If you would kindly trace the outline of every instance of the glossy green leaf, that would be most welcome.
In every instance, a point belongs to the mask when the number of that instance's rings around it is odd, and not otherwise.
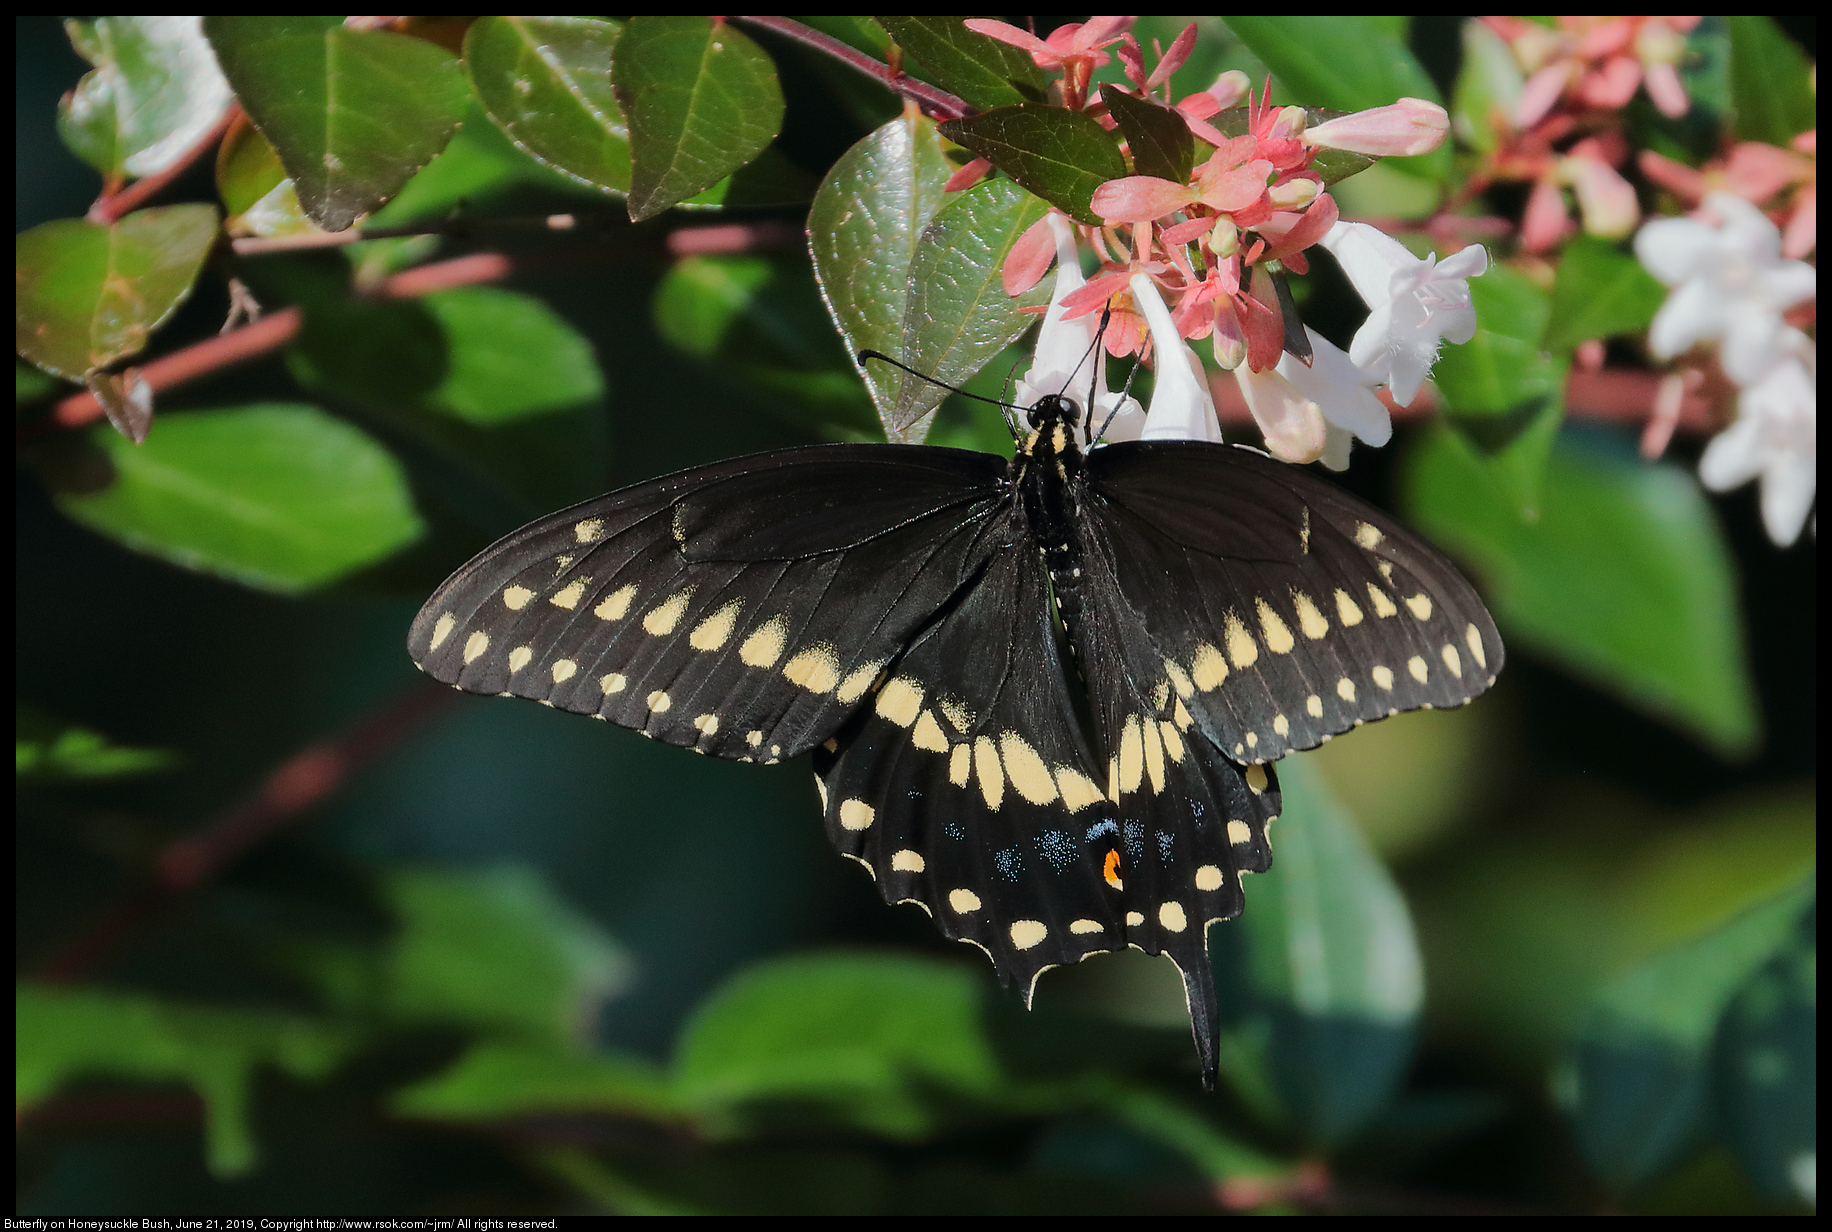
[[[1235,15],[1223,18],[1229,27],[1273,73],[1291,101],[1309,107],[1354,111],[1388,105],[1405,96],[1441,102],[1435,85],[1407,46],[1405,19],[1349,14],[1313,15]],[[1451,167],[1449,142],[1429,154],[1388,160],[1392,166],[1437,183],[1448,178]]]
[[[200,16],[109,16],[87,21],[70,19],[64,23],[74,49],[94,67],[58,105],[58,130],[67,147],[110,179],[148,176],[171,168],[212,130],[232,100],[232,93],[203,34]]]
[[[660,1120],[679,1120],[666,1077],[648,1062],[624,1055],[590,1054],[540,1044],[487,1042],[474,1045],[452,1068],[397,1093],[390,1102],[397,1115],[468,1122],[553,1114],[639,1117]]]
[[[777,959],[743,971],[700,1005],[677,1047],[674,1071],[677,1094],[685,1105],[708,1112],[771,1101],[819,1107],[835,1120],[894,1137],[917,1138],[932,1129],[933,1113],[927,1094],[936,1089],[963,1094],[984,1094],[1000,1082],[997,1063],[983,1029],[978,981],[961,965],[907,957],[834,953]]]
[[[444,222],[455,216],[487,216],[514,208],[497,203],[531,191],[545,196],[576,199],[588,207],[602,203],[602,193],[548,167],[521,150],[473,102],[465,122],[438,156],[413,176],[398,193],[367,220],[369,226],[388,227]],[[424,242],[427,237],[375,240],[362,245],[363,251],[374,251],[385,245],[410,245]],[[424,252],[410,263],[418,264],[427,258]]]
[[[698,194],[755,159],[781,130],[784,102],[773,64],[760,48],[735,27],[696,16],[645,16],[633,18],[623,31],[612,68],[612,82],[628,126],[632,163],[628,213],[635,222],[650,218]]]
[[[1813,87],[1813,67],[1798,46],[1780,28],[1772,17],[1757,15],[1734,15],[1726,17],[1730,43],[1730,90],[1737,136],[1786,148],[1794,137],[1816,126],[1816,105]]]
[[[987,111],[975,116],[945,122],[939,127],[942,135],[986,159],[1027,190],[1085,224],[1098,225],[1102,221],[1091,207],[1091,196],[1101,184],[1129,174],[1114,138],[1089,115],[1039,103],[1026,103]]]
[[[1341,1141],[1363,1125],[1396,1088],[1411,1054],[1415,1024],[1423,1002],[1423,970],[1414,929],[1404,898],[1347,813],[1301,757],[1280,763],[1283,810],[1275,826],[1276,857],[1271,871],[1247,882],[1247,907],[1240,918],[1210,930],[1225,1027],[1224,1070],[1248,1103],[1262,1102],[1268,1092],[1309,1139],[1321,1143]]]
[[[1794,932],[1739,990],[1720,1022],[1712,1059],[1714,1103],[1718,1125],[1751,1179],[1769,1198],[1816,1204],[1816,908],[1811,906],[1802,913]]]
[[[968,29],[960,16],[924,15],[920,16],[879,16],[878,21],[907,55],[925,70],[933,82],[981,110],[1043,99],[1046,80],[1029,55],[1017,48]]]
[[[1694,476],[1677,466],[1645,464],[1626,444],[1600,433],[1568,430],[1560,437],[1548,466],[1540,517],[1524,522],[1487,484],[1481,463],[1463,441],[1441,429],[1428,435],[1407,463],[1403,484],[1409,515],[1431,538],[1474,565],[1506,638],[1551,659],[1650,715],[1674,725],[1726,757],[1746,756],[1757,744],[1760,729],[1747,667],[1734,568],[1721,529]]]
[[[150,337],[188,297],[218,232],[216,209],[201,203],[137,210],[107,227],[78,218],[44,223],[16,237],[16,345],[18,353],[45,370],[74,381],[142,350]]]
[[[912,369],[953,385],[961,385],[1028,328],[1035,318],[1022,310],[1048,304],[1048,280],[1015,299],[1004,292],[1001,279],[1002,264],[1020,236],[1047,213],[1047,203],[1009,180],[996,179],[959,194],[925,227],[910,268],[910,291],[904,318],[902,345],[895,350]],[[933,412],[947,391],[907,373],[886,421],[887,436],[894,441],[919,441]]]
[[[1563,412],[1568,358],[1545,351],[1542,341],[1550,314],[1549,296],[1523,275],[1504,266],[1492,266],[1485,275],[1468,283],[1479,326],[1474,337],[1463,346],[1444,345],[1431,375],[1447,411],[1446,419],[1479,462],[1486,482],[1498,497],[1528,519],[1537,516],[1546,466]]]
[[[27,983],[18,985],[16,1003],[17,1109],[24,1111],[48,1099],[67,1083],[84,1078],[107,1078],[160,1083],[181,1082],[193,1088],[204,1102],[206,1150],[211,1171],[221,1179],[249,1172],[258,1160],[250,1119],[250,1091],[257,1067],[273,1065],[301,1078],[323,1077],[350,1051],[350,1042],[339,1032],[284,1014],[186,1004],[139,994],[92,989],[67,989]]]
[[[1514,119],[1525,80],[1508,44],[1488,26],[1479,21],[1464,21],[1460,30],[1463,54],[1451,108],[1453,131],[1460,140],[1480,153],[1490,154],[1516,126]]]
[[[1653,1176],[1701,1133],[1707,1095],[1707,1056],[1721,1019],[1742,986],[1787,943],[1814,894],[1810,881],[1789,888],[1706,934],[1671,948],[1610,981],[1598,992],[1560,1076],[1560,1094],[1572,1116],[1580,1147],[1593,1169],[1610,1184],[1622,1188]]]
[[[225,228],[235,235],[270,236],[303,234],[320,230],[306,215],[292,182],[270,142],[253,125],[241,120],[232,127],[219,147],[216,168],[217,189],[228,215]]]
[[[401,921],[390,959],[390,1009],[400,1017],[451,1022],[484,1031],[558,1043],[582,1043],[593,1037],[599,1007],[627,984],[632,970],[627,954],[592,922],[563,901],[534,872],[516,865],[454,872],[416,868],[397,872],[388,881],[388,895]]]
[[[76,521],[131,548],[193,570],[220,575],[260,589],[294,593],[319,587],[382,559],[418,538],[423,529],[399,464],[384,448],[357,428],[310,405],[272,403],[164,416],[145,444],[137,447],[111,431],[97,428],[89,438],[112,466],[112,480],[99,490],[59,492],[57,505]]]
[[[526,17],[482,16],[472,23],[465,39],[465,70],[486,113],[517,146],[544,164],[589,186],[620,194],[630,190],[630,137],[612,88],[612,51],[623,29],[620,22],[586,17]]]
[[[894,119],[852,146],[832,167],[810,207],[807,224],[814,271],[832,319],[882,416],[888,419],[901,383],[901,373],[885,365],[857,365],[856,353],[867,348],[899,356],[910,289],[911,265],[927,226],[948,199],[942,189],[955,168],[945,157],[933,123],[916,115]]]
[[[117,744],[101,733],[52,718],[20,705],[16,715],[16,772],[19,779],[68,780],[115,778],[169,769],[177,760],[174,754],[164,750],[129,747]]]
[[[346,29],[335,17],[218,16],[206,17],[204,29],[245,111],[276,149],[311,220],[328,231],[343,231],[392,197],[410,177],[443,149],[464,116],[469,88],[454,56],[430,42],[390,32]]]
[[[1582,235],[1566,246],[1556,274],[1543,344],[1550,351],[1569,351],[1581,342],[1642,331],[1648,327],[1667,296],[1667,289],[1647,272],[1634,257],[1606,241]]]
[[[591,344],[540,299],[500,288],[472,287],[435,292],[419,300],[440,328],[446,341],[447,366],[442,380],[425,395],[424,405],[474,424],[490,425],[594,402],[604,394],[603,380]]]
[[[1127,139],[1135,174],[1160,178],[1181,184],[1190,182],[1196,151],[1196,143],[1187,124],[1179,113],[1170,108],[1117,91],[1103,94],[1110,113]]]

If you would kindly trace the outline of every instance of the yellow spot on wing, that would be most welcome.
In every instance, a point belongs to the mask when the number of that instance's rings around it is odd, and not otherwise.
[[[1381,689],[1390,691],[1393,686],[1394,678],[1392,671],[1384,665],[1376,665],[1371,672],[1372,679]]]
[[[1325,637],[1329,630],[1329,624],[1308,594],[1295,590],[1292,595],[1301,630],[1308,639],[1315,640]]]
[[[1146,769],[1151,783],[1151,789],[1154,794],[1162,792],[1164,785],[1164,760],[1163,749],[1154,723],[1146,718],[1140,724],[1144,748]]]
[[[1184,744],[1175,724],[1169,721],[1160,720],[1158,725],[1160,734],[1165,750],[1173,764],[1180,764],[1184,754]]]
[[[1317,695],[1313,694],[1306,698],[1306,711],[1313,718],[1321,718],[1323,711],[1322,699]]]
[[[556,684],[563,683],[573,677],[577,671],[577,665],[574,661],[567,659],[560,659],[553,663],[551,669],[552,680]]]
[[[642,624],[646,631],[655,636],[662,636],[671,633],[679,623],[694,590],[690,587],[677,592],[643,616]]]
[[[1275,715],[1272,726],[1275,733],[1281,737],[1287,737],[1289,734],[1289,721],[1282,713]]]
[[[1009,933],[1013,946],[1019,950],[1027,950],[1041,943],[1048,935],[1047,925],[1039,921],[1025,919],[1014,921],[1009,928]]]
[[[1276,653],[1283,654],[1289,653],[1295,645],[1295,639],[1280,617],[1263,598],[1256,601],[1263,635],[1269,649]]]
[[[620,619],[626,614],[637,591],[636,585],[627,585],[611,593],[594,608],[594,615],[602,620],[611,621]]]
[[[1432,611],[1432,602],[1429,595],[1421,593],[1408,597],[1405,601],[1408,608],[1419,621],[1426,621],[1430,619]]]
[[[663,713],[670,709],[672,702],[668,694],[664,691],[655,691],[648,695],[645,702],[653,713]]]
[[[1192,662],[1193,683],[1204,692],[1211,691],[1225,681],[1228,674],[1227,664],[1220,651],[1214,646],[1204,643],[1198,649]]]
[[[1085,935],[1099,933],[1104,931],[1104,927],[1100,922],[1090,919],[1083,918],[1072,921],[1069,925],[1069,930],[1072,934]]]
[[[931,712],[925,711],[920,715],[912,733],[912,742],[917,748],[934,752],[947,752],[949,742]]]
[[[843,828],[850,831],[864,831],[872,825],[875,818],[875,809],[864,801],[859,799],[849,799],[842,802],[839,811],[839,819]]]
[[[729,639],[743,606],[743,601],[735,599],[725,604],[712,614],[701,621],[690,634],[689,645],[695,650],[705,652],[717,650]]]
[[[899,676],[888,682],[877,696],[874,707],[876,713],[901,727],[908,728],[916,721],[926,692],[920,682],[910,678]]]
[[[507,661],[512,673],[518,672],[532,660],[533,654],[531,647],[524,645],[512,650]]]
[[[623,691],[627,686],[627,678],[621,674],[613,673],[600,678],[599,684],[603,692],[608,695]]]
[[[589,518],[575,524],[574,529],[576,542],[583,544],[590,544],[598,541],[604,537],[604,525],[601,519]]]
[[[429,652],[437,649],[449,636],[456,623],[455,617],[452,613],[448,612],[441,615],[435,625],[429,647]]]
[[[1230,610],[1223,619],[1229,657],[1236,668],[1244,669],[1251,666],[1257,660],[1257,647],[1242,621]]]
[[[1227,833],[1230,844],[1237,845],[1249,844],[1252,840],[1252,833],[1248,824],[1244,820],[1232,819],[1227,822]]]
[[[763,733],[759,730],[753,730],[747,733],[746,740],[747,745],[752,748],[756,748],[761,744]]]
[[[1454,677],[1461,678],[1462,670],[1460,656],[1455,644],[1445,643],[1442,648],[1442,659]]]
[[[1194,691],[1194,686],[1190,678],[1179,665],[1169,659],[1163,660],[1166,672],[1177,692],[1179,697],[1186,699],[1192,696]]]
[[[948,901],[951,908],[956,912],[962,914],[971,914],[981,909],[981,900],[972,890],[961,888],[949,892]]]
[[[840,702],[849,704],[861,698],[877,679],[887,660],[880,660],[856,667],[840,684],[836,692],[836,697]]]
[[[1261,794],[1265,791],[1268,781],[1268,776],[1263,766],[1254,765],[1246,768],[1244,777],[1251,791],[1256,795]]]
[[[1122,732],[1119,752],[1118,789],[1121,793],[1137,791],[1143,778],[1144,764],[1143,734],[1138,716],[1134,715],[1126,720]]]
[[[502,594],[503,601],[506,607],[513,611],[521,611],[534,596],[534,592],[526,587],[515,585],[505,589]]]
[[[1407,666],[1410,675],[1420,684],[1426,683],[1428,674],[1427,664],[1421,656],[1414,656],[1408,660]]]
[[[833,647],[825,642],[803,650],[789,660],[782,669],[782,674],[789,682],[816,694],[831,692],[839,682],[839,662]]]
[[[982,796],[988,808],[996,812],[1002,804],[1005,780],[996,748],[990,737],[981,736],[972,743],[974,768]]]
[[[759,627],[750,634],[740,648],[740,658],[743,663],[754,668],[767,668],[775,664],[782,654],[786,639],[786,622],[780,614]]]
[[[1354,536],[1355,542],[1364,549],[1371,550],[1378,546],[1385,537],[1379,529],[1364,521],[1357,522]]]
[[[1471,623],[1467,625],[1466,636],[1466,641],[1479,667],[1486,669],[1487,665],[1486,651],[1478,627]]]
[[[892,855],[891,866],[894,871],[913,873],[922,873],[925,869],[926,863],[923,856],[918,852],[912,849],[902,849]]]
[[[970,780],[972,748],[970,744],[962,743],[954,747],[950,756],[949,775],[951,783],[958,787],[965,787]]]
[[[1366,585],[1371,600],[1377,616],[1383,618],[1392,617],[1399,610],[1389,595],[1370,581]]]
[[[1352,627],[1359,624],[1365,618],[1360,608],[1345,590],[1338,588],[1335,592],[1335,599],[1338,618],[1345,627]]]
[[[974,723],[974,714],[955,698],[943,696],[938,703],[943,715],[959,734],[966,735]]]
[[[710,736],[716,733],[719,726],[719,719],[715,714],[707,713],[696,717],[693,726],[703,734]]]
[[[1152,698],[1152,707],[1154,711],[1160,711],[1167,705],[1170,694],[1170,683],[1168,678],[1159,682],[1154,690]]]
[[[1214,865],[1202,865],[1196,871],[1194,883],[1198,890],[1210,892],[1221,888],[1224,883],[1224,876],[1219,867]]]
[[[1101,802],[1105,799],[1096,783],[1076,769],[1068,766],[1057,766],[1054,771],[1055,782],[1064,803],[1071,813]]]
[[[1048,768],[1035,749],[1017,733],[1007,731],[1000,735],[999,747],[1004,769],[1014,788],[1030,803],[1040,805],[1049,803],[1057,798],[1057,790]]]
[[[1343,701],[1353,703],[1356,698],[1356,689],[1352,680],[1345,675],[1337,682],[1336,692]]]
[[[486,652],[490,644],[490,638],[487,632],[479,630],[471,633],[465,644],[463,656],[465,664],[470,664]]]
[[[1169,932],[1182,932],[1188,925],[1187,915],[1182,905],[1174,901],[1161,903],[1159,910],[1159,924]]]
[[[1144,924],[1144,918],[1143,913],[1136,911],[1128,911],[1125,917],[1125,923],[1130,927],[1136,927]]]
[[[575,610],[582,596],[590,579],[579,578],[572,581],[549,597],[549,604],[568,610]]]
[[[1193,718],[1179,699],[1173,706],[1173,720],[1179,731],[1186,731],[1193,723]]]

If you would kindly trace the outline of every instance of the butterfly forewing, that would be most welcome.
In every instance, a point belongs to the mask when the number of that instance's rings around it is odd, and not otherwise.
[[[1503,662],[1502,644],[1482,601],[1452,565],[1387,515],[1297,468],[1245,448],[1181,442],[1119,444],[1090,454],[1090,499],[1083,530],[1114,561],[1119,589],[1137,614],[1139,629],[1166,660],[1198,726],[1233,760],[1259,764],[1317,744],[1354,726],[1404,710],[1460,706],[1490,686]]]

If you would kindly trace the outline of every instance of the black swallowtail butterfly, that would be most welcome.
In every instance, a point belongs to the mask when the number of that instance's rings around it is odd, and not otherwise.
[[[840,852],[867,865],[887,901],[919,903],[948,937],[978,944],[1027,1000],[1044,969],[1130,946],[1173,958],[1183,974],[1206,1084],[1216,1075],[1216,1003],[1206,926],[1242,911],[1242,875],[1268,870],[1280,796],[1271,762],[1403,709],[1459,706],[1489,687],[1503,663],[1503,646],[1480,598],[1447,561],[1385,514],[1304,471],[1243,447],[1171,440],[1078,447],[1074,403],[1052,395],[1031,408],[1015,459],[936,446],[838,445],[795,448],[704,466],[634,486],[541,519],[498,542],[456,572],[426,603],[409,632],[409,652],[429,675],[470,692],[527,697],[718,757],[771,763],[812,752],[828,832]]]

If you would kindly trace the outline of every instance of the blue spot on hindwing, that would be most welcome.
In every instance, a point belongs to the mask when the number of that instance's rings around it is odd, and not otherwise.
[[[994,853],[994,863],[1000,876],[1010,882],[1017,882],[1023,866],[1021,857],[1017,848],[1005,848]]]
[[[1174,861],[1175,837],[1170,831],[1158,831],[1155,835],[1161,859],[1165,864]]]
[[[1145,830],[1143,824],[1137,821],[1126,821],[1122,828],[1122,840],[1129,862],[1135,864],[1143,859]]]
[[[1076,862],[1079,853],[1072,837],[1066,832],[1058,830],[1050,830],[1036,836],[1034,840],[1044,858],[1060,873]]]

